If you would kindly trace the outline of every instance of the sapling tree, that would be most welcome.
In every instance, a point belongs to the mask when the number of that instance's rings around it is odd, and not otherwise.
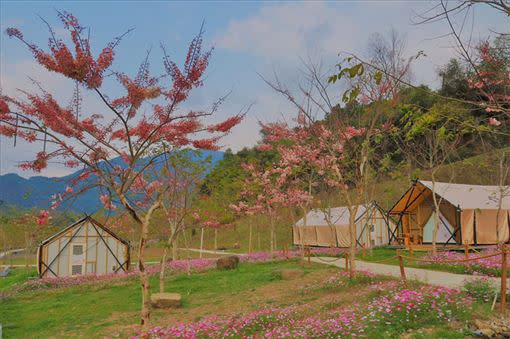
[[[188,218],[192,212],[192,205],[196,198],[196,192],[206,170],[207,166],[210,162],[209,158],[202,159],[202,154],[188,149],[172,152],[163,152],[164,162],[161,169],[161,178],[168,184],[170,188],[165,194],[161,202],[163,214],[168,224],[166,233],[167,237],[160,263],[159,280],[159,284],[160,292],[164,292],[165,286],[165,272],[168,250],[171,249],[173,261],[177,259],[177,237],[190,226]]]
[[[349,211],[349,233],[351,274],[355,269],[356,235],[356,226],[355,222],[359,204],[364,202],[370,175],[375,172],[370,170],[375,153],[376,145],[388,126],[384,120],[384,113],[395,90],[397,83],[377,71],[366,76],[363,64],[355,63],[353,58],[349,58],[343,63],[338,65],[339,71],[327,79],[317,72],[317,67],[308,68],[314,75],[307,77],[313,81],[310,85],[301,88],[312,88],[313,90],[302,90],[302,94],[305,98],[309,98],[309,102],[316,107],[315,111],[323,111],[326,115],[325,121],[319,121],[310,113],[310,109],[305,105],[300,104],[294,95],[277,80],[273,83],[268,82],[273,89],[284,96],[296,107],[298,114],[305,118],[297,120],[298,126],[285,126],[284,131],[275,131],[284,138],[300,131],[308,135],[306,142],[310,144],[310,148],[317,152],[315,156],[317,160],[313,165],[320,178],[319,182],[322,191],[338,192],[341,196]],[[349,85],[348,90],[344,92],[342,99],[346,106],[353,107],[359,100],[363,103],[366,114],[355,125],[347,118],[335,113],[340,107],[333,106],[329,94],[328,84],[333,84],[345,78]],[[408,68],[404,68],[403,72],[407,72]],[[367,81],[373,82],[368,85]]]
[[[451,101],[440,101],[426,111],[411,105],[404,105],[400,107],[402,113],[401,124],[405,129],[396,133],[396,140],[401,150],[417,166],[430,172],[430,176],[432,184],[431,191],[431,197],[434,208],[434,225],[432,243],[432,249],[435,254],[437,250],[437,236],[440,225],[440,206],[443,198],[437,194],[438,172],[441,166],[455,159],[460,148],[469,144],[473,139],[469,137],[478,129],[474,126],[478,125],[473,117],[466,114],[468,111],[463,104]],[[451,171],[449,182],[451,182],[455,173]]]
[[[193,89],[202,86],[202,78],[209,62],[211,50],[204,51],[202,47],[203,30],[191,41],[182,68],[171,60],[163,49],[163,75],[151,75],[148,54],[133,77],[124,72],[112,70],[116,47],[124,35],[117,38],[100,50],[97,57],[93,55],[89,31],[71,13],[59,12],[58,16],[70,38],[70,43],[55,36],[53,29],[48,25],[50,34],[48,51],[27,40],[21,31],[15,28],[8,28],[6,32],[9,37],[16,39],[26,46],[38,64],[50,71],[61,74],[82,90],[96,96],[105,109],[99,114],[82,107],[79,113],[59,102],[42,84],[39,93],[22,90],[16,95],[2,95],[0,101],[0,134],[7,137],[24,139],[28,142],[42,141],[43,147],[33,160],[23,162],[20,167],[27,170],[40,171],[46,167],[50,161],[59,161],[69,168],[82,167],[81,173],[65,192],[71,194],[74,183],[83,185],[72,194],[77,194],[94,187],[101,189],[100,200],[106,209],[114,209],[120,206],[128,212],[132,219],[140,228],[138,252],[138,267],[142,294],[141,317],[142,330],[146,330],[150,320],[149,281],[144,262],[146,245],[149,237],[149,225],[155,212],[161,208],[166,193],[172,189],[172,185],[158,174],[157,167],[162,160],[162,155],[154,152],[165,144],[168,152],[186,147],[194,147],[198,149],[218,149],[219,140],[242,120],[242,115],[238,114],[218,123],[206,123],[205,118],[214,114],[218,108],[217,104],[209,111],[184,109],[183,106]],[[107,95],[105,90],[116,86],[117,90]],[[41,222],[47,219],[47,211],[40,215]],[[153,176],[145,175],[152,170]],[[108,87],[103,84],[110,80]],[[120,161],[112,161],[116,156]]]

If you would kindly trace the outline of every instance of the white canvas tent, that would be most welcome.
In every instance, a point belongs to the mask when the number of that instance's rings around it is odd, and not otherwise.
[[[130,247],[128,242],[122,239],[90,216],[86,216],[73,224],[65,228],[51,237],[43,241],[38,248],[37,255],[37,269],[40,277],[51,277],[74,276],[84,274],[105,274],[121,272],[128,272],[130,263]]]
[[[316,209],[312,210],[304,217],[297,222],[293,227],[293,243],[296,245],[315,246],[330,247],[350,247],[349,224],[349,211],[347,207],[336,207],[328,209]],[[357,210],[356,217],[356,232],[357,246],[363,246],[368,247],[381,246],[389,244],[390,233],[394,232],[396,225],[377,204],[374,202],[366,206],[360,205]]]
[[[436,197],[440,203],[439,210],[440,224],[438,230],[438,243],[451,244],[462,244],[467,243],[477,245],[495,244],[509,241],[510,237],[509,223],[510,203],[510,196],[502,195],[501,209],[499,209],[500,186],[493,186],[469,185],[435,182]],[[391,235],[390,242],[400,237],[408,238],[414,244],[428,243],[432,242],[432,231],[434,227],[434,207],[432,195],[432,182],[416,180],[413,184],[388,213],[398,218],[398,231]],[[509,187],[504,187],[504,192],[508,192]]]

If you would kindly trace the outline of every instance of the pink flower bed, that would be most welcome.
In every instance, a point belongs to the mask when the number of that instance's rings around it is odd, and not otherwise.
[[[423,265],[434,264],[441,264],[451,266],[460,266],[464,268],[466,274],[481,275],[497,276],[501,275],[500,271],[502,259],[502,255],[498,255],[487,258],[480,259],[467,262],[444,262],[451,260],[465,260],[465,254],[460,252],[447,251],[445,252],[441,252],[435,255],[428,253],[423,259],[433,260],[433,263],[423,263]],[[469,253],[469,258],[476,258],[498,252],[500,249],[496,247],[492,247],[482,251],[479,253]],[[508,256],[508,264],[510,267],[510,256]]]
[[[185,323],[166,328],[156,327],[149,331],[147,338],[214,338],[227,337],[250,338],[289,338],[346,337],[369,336],[378,333],[390,325],[394,333],[399,333],[408,328],[418,327],[426,320],[450,321],[471,302],[469,298],[462,296],[458,290],[437,287],[425,286],[416,290],[402,289],[391,291],[386,295],[372,299],[368,304],[355,304],[350,307],[336,310],[330,310],[326,316],[305,316],[306,306],[264,309],[245,314],[228,317],[209,317],[193,323]]]
[[[136,276],[140,273],[137,268],[129,272],[124,272],[99,275],[93,274],[89,274],[70,277],[50,277],[39,279],[30,280],[20,287],[21,290],[33,290],[45,288],[51,288],[68,287],[88,283],[92,283],[105,282],[124,279]],[[216,264],[216,259],[209,258],[205,259],[175,260],[167,262],[166,266],[171,272],[182,273],[190,271],[193,272],[200,272],[214,268]],[[257,252],[249,254],[243,254],[239,255],[240,261],[249,263],[266,262],[277,260],[283,260],[291,258],[299,258],[302,253],[298,250],[285,252],[283,251],[275,251],[272,256],[267,252]],[[340,253],[340,249],[326,249],[311,250],[313,254],[322,254],[326,253],[330,255]],[[150,275],[159,273],[160,265],[148,265],[145,270]]]
[[[128,272],[115,273],[98,275],[94,274],[90,274],[68,277],[49,277],[31,280],[21,286],[21,290],[34,290],[44,288],[54,288],[75,286],[86,283],[94,283],[103,282],[126,279],[131,277],[138,276],[139,272],[138,268]],[[176,260],[167,262],[166,267],[171,271],[181,273],[190,270],[193,272],[201,272],[215,267],[215,259],[193,259],[191,260]],[[159,265],[151,265],[146,267],[146,272],[149,274],[154,274],[159,273]]]

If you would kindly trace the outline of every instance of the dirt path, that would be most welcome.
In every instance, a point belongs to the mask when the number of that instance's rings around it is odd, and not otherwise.
[[[13,253],[13,254],[24,251],[26,250],[23,248],[18,248],[20,249],[7,250],[9,251],[0,252],[0,259],[8,255],[9,254]]]
[[[446,272],[415,268],[405,267],[406,278],[412,280],[417,280],[424,283],[451,288],[461,288],[467,279],[473,279],[472,275],[457,274]],[[361,270],[366,270],[376,274],[389,275],[389,276],[400,277],[400,267],[395,265],[380,264],[356,260],[356,269]],[[314,262],[332,265],[341,268],[345,268],[345,261],[343,258],[336,260],[330,257],[313,257],[310,259]],[[495,286],[500,286],[501,278],[489,278]]]

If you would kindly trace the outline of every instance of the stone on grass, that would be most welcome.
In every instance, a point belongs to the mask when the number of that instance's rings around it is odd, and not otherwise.
[[[182,298],[180,294],[176,293],[155,293],[151,295],[151,303],[153,307],[158,308],[177,308],[181,306]]]
[[[304,271],[301,269],[277,269],[273,271],[273,274],[279,277],[284,280],[291,280],[297,278],[298,278],[304,275]]]
[[[228,257],[223,257],[218,259],[216,263],[216,265],[217,269],[228,270],[234,269],[238,267],[239,261],[239,257],[237,256],[226,256]]]

